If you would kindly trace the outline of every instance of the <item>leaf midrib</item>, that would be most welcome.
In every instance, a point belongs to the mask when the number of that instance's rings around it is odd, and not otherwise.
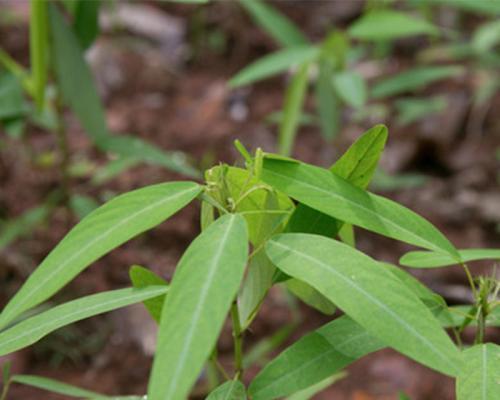
[[[267,168],[267,172],[282,178],[288,179],[292,181],[303,185],[330,196],[337,199],[340,199],[355,207],[365,211],[375,216],[376,218],[381,219],[385,222],[396,228],[405,232],[411,236],[418,239],[418,241],[430,244],[429,248],[434,250],[442,250],[446,251],[446,253],[452,255],[448,251],[439,247],[436,249],[436,247],[433,243],[422,237],[412,232],[407,230],[402,226],[397,224],[381,215],[376,213],[368,208],[363,206],[358,203],[354,202],[347,198],[323,189],[317,186],[312,185],[304,181],[301,181],[285,175],[277,173],[268,169]],[[351,223],[353,222],[347,221]]]
[[[15,342],[31,335],[38,335],[40,330],[43,336],[44,329],[53,325],[57,325],[62,321],[68,320],[71,321],[76,317],[81,314],[84,316],[89,312],[91,312],[96,309],[102,308],[106,309],[107,307],[117,303],[132,301],[137,298],[140,299],[147,299],[155,297],[167,291],[167,288],[163,288],[152,291],[146,295],[145,293],[134,293],[129,296],[116,299],[114,299],[91,306],[84,309],[78,309],[75,313],[66,314],[63,316],[38,325],[36,328],[29,331],[26,331],[19,335],[7,341],[0,342],[0,347],[6,346],[10,343]],[[47,311],[47,313],[56,314],[62,307],[66,307],[70,304],[66,303]],[[2,336],[10,331],[9,330],[2,332]],[[38,316],[32,318],[40,318],[44,313],[43,313]],[[14,325],[11,329],[15,329],[18,325]],[[74,300],[75,303],[80,300]],[[39,337],[39,336],[36,337],[35,342]]]
[[[407,331],[422,342],[422,343],[427,344],[427,347],[442,360],[447,364],[451,366],[452,370],[457,371],[453,363],[426,338],[416,331],[404,320],[397,314],[395,313],[383,303],[359,286],[350,279],[330,266],[315,258],[304,253],[298,251],[273,240],[272,243],[295,254],[311,261],[319,266],[327,272],[341,279],[354,289],[366,297],[378,306],[401,325]],[[331,299],[331,301],[336,301]]]
[[[171,398],[172,393],[174,393],[177,388],[179,379],[178,378],[185,365],[187,352],[186,350],[190,347],[194,332],[202,310],[202,305],[204,304],[213,280],[218,270],[217,266],[223,253],[223,248],[236,219],[234,215],[233,215],[219,244],[209,268],[209,273],[206,278],[205,283],[202,288],[200,298],[195,310],[192,315],[191,321],[188,326],[192,327],[189,331],[184,342],[180,353],[181,357],[177,364],[174,374],[170,381],[172,384],[168,388],[165,397],[167,399]]]

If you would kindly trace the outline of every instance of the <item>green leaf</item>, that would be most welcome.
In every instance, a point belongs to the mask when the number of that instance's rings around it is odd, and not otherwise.
[[[198,184],[191,182],[173,182],[149,186],[121,195],[108,202],[87,216],[69,232],[66,236],[52,251],[32,274],[0,314],[0,328],[6,325],[23,312],[39,304],[50,297],[93,262],[115,248],[141,233],[159,224],[186,205],[200,193],[201,188]]]
[[[367,131],[356,140],[349,148],[335,163],[330,169],[335,174],[348,181],[353,185],[363,189],[367,187],[376,171],[379,160],[385,147],[388,135],[388,129],[383,125],[377,125]]]
[[[340,127],[340,105],[333,88],[331,78],[333,74],[333,68],[329,63],[322,61],[319,65],[319,72],[315,87],[315,91],[316,105],[319,115],[322,134],[325,139],[330,140],[334,138],[338,132]]]
[[[99,207],[99,205],[93,198],[88,196],[75,194],[71,196],[70,201],[70,206],[72,210],[80,220]]]
[[[48,61],[47,59],[49,48],[48,22],[47,9],[48,4],[46,0],[30,0],[30,51],[31,77],[33,88],[33,94],[38,110],[42,110],[44,106],[45,90],[48,74]]]
[[[246,400],[246,391],[244,385],[238,380],[231,380],[233,381],[228,381],[222,384],[209,394],[206,400]]]
[[[94,142],[98,143],[108,135],[108,130],[102,104],[95,87],[91,72],[83,56],[83,52],[78,39],[54,4],[49,4],[49,16],[52,46],[52,56],[55,72],[60,89],[66,102],[74,112],[82,125],[85,131]]]
[[[18,383],[34,387],[51,392],[60,394],[71,397],[97,399],[112,399],[110,397],[91,391],[83,389],[51,379],[32,375],[16,375],[12,377],[12,381]]]
[[[234,87],[243,86],[272,76],[309,61],[311,61],[318,57],[320,51],[317,47],[309,45],[286,48],[265,56],[252,63],[239,72],[229,82],[229,86]]]
[[[0,250],[6,247],[15,240],[25,235],[32,233],[38,225],[42,224],[47,218],[53,207],[53,204],[47,203],[30,209],[20,216],[11,220],[6,221],[5,223],[1,224],[0,239]]]
[[[179,262],[164,305],[158,337],[158,343],[148,389],[148,399],[185,399],[199,374],[216,341],[243,277],[248,253],[248,236],[244,218],[237,214],[226,214],[213,223],[193,241]]]
[[[166,286],[169,284],[164,279],[155,274],[151,271],[143,267],[134,264],[129,271],[129,276],[132,283],[135,288],[142,288],[150,286]],[[160,322],[162,309],[165,299],[165,295],[160,297],[157,297],[144,301],[144,305],[154,320],[158,323]]]
[[[349,317],[343,316],[306,335],[293,344],[265,366],[257,375],[251,383],[248,390],[253,400],[265,400],[279,398],[292,394],[300,390],[305,389],[325,379],[338,372],[356,360],[385,346],[382,343]]]
[[[410,210],[388,199],[367,192],[351,184],[347,181],[327,170],[303,163],[294,163],[273,159],[265,158],[263,163],[262,180],[298,201],[325,214],[351,224],[356,225],[394,239],[425,248],[447,253],[459,260],[459,256],[452,244],[430,223]]]
[[[434,25],[424,20],[413,17],[405,13],[391,10],[378,10],[365,14],[353,23],[348,30],[349,35],[354,38],[362,40],[376,41],[385,40],[392,40],[416,35],[427,34],[436,35],[440,32]]]
[[[296,26],[296,25],[270,5],[260,0],[240,0],[240,3],[245,9],[261,27],[277,41],[280,45],[289,47],[294,46],[307,44],[308,40],[300,30]]]
[[[500,41],[500,21],[495,20],[481,25],[478,29],[474,32],[472,40],[472,45],[476,51],[480,53],[489,51],[493,49]]]
[[[475,345],[463,352],[464,362],[464,366],[457,380],[457,400],[497,400],[500,393],[500,346],[493,343]]]
[[[437,81],[457,76],[463,74],[464,70],[461,66],[450,65],[448,66],[417,67],[390,77],[379,82],[374,85],[371,94],[372,98],[381,98],[398,95],[407,92],[413,92]]]
[[[79,40],[79,42],[83,49],[87,49],[95,40],[99,32],[99,10],[101,2],[100,0],[78,0],[74,12],[74,30]]]
[[[297,131],[299,119],[303,105],[307,88],[308,80],[309,63],[304,63],[299,69],[293,78],[286,91],[283,109],[283,119],[279,131],[278,144],[279,154],[287,156],[291,154]]]
[[[50,333],[62,327],[84,319],[159,296],[164,295],[168,291],[166,287],[154,286],[140,289],[131,288],[115,290],[92,295],[88,296],[59,305],[27,319],[0,333],[0,355],[8,354],[28,346],[36,342]]]
[[[434,96],[436,97],[422,98],[407,98],[396,100],[394,103],[398,113],[397,122],[401,125],[406,125],[426,118],[434,114],[440,113],[446,109],[448,103],[446,98],[442,96]]]
[[[466,11],[475,12],[489,16],[496,15],[500,15],[500,3],[495,0],[485,0],[481,1],[475,0],[424,0],[430,4],[441,5],[445,5],[458,8]]]
[[[273,279],[276,269],[267,257],[263,248],[256,252],[251,259],[248,267],[248,271],[242,286],[241,292],[238,298],[238,306],[242,330],[245,330],[250,324],[256,315],[259,308],[264,298],[273,284]]]
[[[364,106],[367,100],[367,92],[366,83],[363,77],[358,73],[350,71],[345,71],[334,74],[332,80],[333,86],[339,98],[343,100],[348,105],[354,108],[360,108]]]
[[[313,398],[317,394],[333,384],[340,379],[341,379],[347,374],[341,372],[322,381],[298,392],[286,398],[286,400],[308,400]]]
[[[288,279],[285,283],[288,290],[303,301],[308,305],[316,309],[326,315],[333,315],[336,310],[335,305],[324,296],[315,289],[309,285],[299,280],[295,279]]]
[[[178,151],[165,151],[154,145],[136,137],[125,135],[109,136],[99,141],[98,145],[101,149],[119,155],[128,159],[134,159],[149,163],[153,165],[158,165],[170,170],[183,174],[189,177],[196,178],[200,178],[200,173],[195,167],[191,166],[185,153]]]
[[[0,73],[0,120],[2,120],[24,116],[28,113],[29,109],[24,99],[23,94],[22,87],[18,79],[12,73],[4,74]]]
[[[456,376],[461,362],[460,353],[438,322],[415,294],[375,260],[343,243],[317,235],[301,234],[292,233],[276,236],[267,243],[266,252],[275,265],[286,273],[311,285],[324,295],[369,332],[378,337],[389,346],[427,366],[448,375]]]
[[[423,251],[412,251],[407,253],[400,258],[399,263],[407,267],[418,268],[433,268],[449,266],[458,264],[457,260],[449,256],[450,255],[435,252]],[[463,262],[482,260],[500,260],[500,249],[466,249],[462,250],[457,250]]]

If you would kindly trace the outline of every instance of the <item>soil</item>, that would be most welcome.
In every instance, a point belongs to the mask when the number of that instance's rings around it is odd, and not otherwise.
[[[226,82],[248,63],[277,48],[273,41],[255,26],[234,2],[223,2],[201,7],[148,2],[133,2],[173,21],[178,30],[162,43],[153,35],[126,30],[105,30],[91,49],[89,58],[105,104],[107,121],[112,132],[136,134],[164,149],[185,151],[201,169],[220,161],[231,164],[240,162],[231,142],[237,138],[253,150],[258,146],[270,151],[274,150],[277,127],[263,122],[270,113],[281,109],[287,77],[276,77],[244,89],[230,90]],[[500,93],[495,95],[484,112],[473,108],[470,101],[476,83],[472,65],[466,65],[469,72],[459,79],[448,80],[424,90],[419,96],[441,94],[451,101],[446,111],[407,126],[399,126],[392,112],[384,121],[372,116],[358,123],[350,110],[343,114],[343,128],[332,144],[323,139],[317,126],[301,128],[293,156],[311,163],[328,166],[361,133],[375,123],[384,122],[390,127],[390,139],[381,165],[391,174],[419,173],[427,175],[424,184],[413,187],[377,191],[422,214],[444,232],[457,247],[500,247],[500,189],[498,183],[499,162],[494,151],[500,147],[500,126],[495,112],[500,110]],[[154,325],[140,305],[63,328],[31,347],[0,360],[12,359],[14,373],[38,374],[108,394],[144,394],[154,349]],[[143,265],[170,280],[177,261],[191,240],[199,233],[198,205],[194,203],[160,226],[120,247],[91,266],[52,301],[59,302],[84,295],[129,285],[128,268],[134,264]],[[376,400],[397,399],[400,391],[415,400],[454,399],[454,382],[390,350],[382,350],[347,367],[347,376],[315,397],[319,399]],[[45,201],[51,192],[60,185],[61,177],[58,168],[56,136],[30,125],[22,141],[7,138],[2,132],[0,152],[0,218],[10,219]],[[91,184],[92,171],[110,160],[95,149],[70,111],[66,113],[72,162],[93,166],[72,181],[72,193],[89,196],[99,202],[120,193],[149,184],[187,178],[156,166],[139,164],[102,185]],[[0,252],[0,306],[4,305],[30,273],[78,220],[63,207],[57,207],[44,223]],[[358,16],[362,5],[359,1],[278,2],[278,7],[300,25],[312,39],[320,39],[331,22],[344,26]],[[245,339],[248,349],[292,321],[293,315],[280,290],[273,290]],[[0,45],[26,66],[28,57],[27,3],[11,1],[0,2],[0,10],[14,10],[21,16],[15,23],[0,27]],[[452,303],[464,302],[468,295],[466,280],[460,270],[449,268],[412,272]],[[408,246],[358,230],[358,247],[377,259],[395,263]],[[415,63],[417,50],[428,44],[411,40],[397,45],[389,59],[375,63],[375,75],[393,73]],[[301,323],[280,349],[331,319],[300,304]],[[18,400],[66,398],[13,384],[8,399]],[[219,345],[222,363],[230,367],[231,337],[225,330]],[[474,273],[489,271],[492,263],[474,263]],[[500,329],[489,329],[487,338],[500,344]],[[247,382],[259,369],[251,367],[245,376]],[[40,162],[49,154],[56,154],[53,163]],[[307,109],[314,111],[313,99],[307,99]],[[471,26],[477,24],[476,17],[469,17]]]

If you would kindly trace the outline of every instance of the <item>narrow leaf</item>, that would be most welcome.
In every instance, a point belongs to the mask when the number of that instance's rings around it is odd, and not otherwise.
[[[244,385],[238,380],[231,380],[233,381],[228,381],[218,387],[213,391],[209,394],[206,400],[246,400],[246,391]]]
[[[263,165],[262,180],[300,202],[325,214],[345,222],[350,223],[389,237],[429,249],[447,253],[458,260],[460,259],[454,247],[432,224],[410,210],[388,199],[372,194],[357,187],[327,170],[303,163],[290,162],[265,157]]]
[[[236,214],[226,214],[213,223],[193,241],[179,262],[164,305],[159,332],[157,349],[150,378],[148,393],[148,400],[173,399],[186,399],[190,390],[212,350],[243,277],[248,251],[248,236],[244,218]]]
[[[260,0],[240,0],[240,3],[245,9],[265,31],[269,33],[277,42],[283,46],[293,46],[307,44],[308,40],[300,30],[285,16],[270,5]]]
[[[51,31],[52,51],[52,57],[57,80],[65,100],[77,116],[85,131],[92,139],[96,143],[107,136],[108,132],[103,108],[94,83],[91,72],[84,58],[81,46],[76,36],[54,4],[49,4],[49,18]]]
[[[286,400],[306,400],[313,399],[315,395],[327,388],[340,379],[341,379],[347,374],[342,372],[341,372],[339,373],[311,386],[296,393],[286,398]]]
[[[133,265],[129,271],[130,280],[135,288],[142,288],[150,286],[167,286],[168,284],[165,280],[147,269],[138,265]],[[165,299],[165,295],[160,297],[157,297],[144,301],[144,305],[154,320],[159,324],[160,321],[162,309]]]
[[[306,335],[293,344],[265,366],[254,379],[249,386],[249,392],[253,400],[265,400],[279,398],[286,396],[307,388],[338,372],[356,360],[385,346],[382,343],[349,317],[343,316]]]
[[[367,100],[367,89],[365,80],[360,74],[350,71],[344,71],[333,75],[332,81],[333,85],[338,96],[348,105],[358,109],[364,106]]]
[[[234,87],[243,86],[269,77],[288,70],[293,67],[315,59],[319,54],[319,48],[308,45],[306,46],[298,46],[287,48],[265,56],[247,66],[229,81],[229,86]]]
[[[78,0],[75,8],[74,17],[74,30],[79,40],[79,42],[83,49],[87,49],[93,43],[99,32],[99,10],[101,2],[100,0]]]
[[[375,11],[365,14],[353,23],[348,30],[350,36],[357,39],[374,41],[385,40],[392,40],[415,35],[426,34],[436,35],[440,32],[435,26],[425,20],[416,18],[405,13],[387,9]]]
[[[332,84],[333,67],[327,62],[323,60],[319,65],[319,72],[315,87],[315,93],[316,105],[319,116],[322,134],[325,139],[330,140],[334,138],[338,132],[340,127],[340,107],[338,99],[335,94]]]
[[[11,378],[13,382],[34,387],[51,392],[71,397],[97,399],[101,400],[110,399],[112,398],[89,390],[88,390],[51,379],[39,376],[29,375],[16,375]]]
[[[166,293],[167,287],[150,286],[146,288],[138,289],[129,288],[110,291],[88,296],[59,305],[27,319],[0,333],[0,356],[11,353],[22,348],[29,346],[55,330],[80,320],[84,319],[120,308],[162,295]]]
[[[307,88],[308,80],[309,63],[306,63],[301,66],[292,80],[286,92],[283,110],[283,119],[280,127],[278,143],[279,154],[287,156],[291,154],[297,131],[299,119],[303,105]]]
[[[457,380],[457,400],[497,400],[500,394],[500,346],[493,343],[488,343],[474,346],[463,352],[464,362],[464,366]]]
[[[415,294],[375,260],[343,243],[317,235],[301,234],[284,234],[276,236],[267,243],[266,252],[275,265],[286,273],[311,285],[342,309],[369,332],[375,335],[388,345],[421,363],[448,375],[456,376],[460,363],[460,353],[438,322]]]
[[[86,217],[70,231],[66,236],[52,251],[32,274],[0,314],[0,329],[17,317],[23,312],[39,304],[50,297],[93,262],[105,254],[139,234],[156,226],[193,200],[200,193],[201,188],[198,184],[191,182],[173,182],[162,184],[154,185],[130,192],[117,197],[100,207]]]
[[[47,8],[48,4],[46,0],[31,0],[30,5],[30,51],[31,73],[31,77],[33,85],[34,97],[38,110],[42,110],[44,105],[45,93],[45,89],[47,81],[48,71],[48,62],[47,57],[49,49],[48,21]]]
[[[373,87],[371,94],[372,98],[381,98],[398,95],[407,92],[413,92],[426,86],[434,82],[453,77],[463,74],[464,70],[462,67],[453,65],[445,66],[417,67],[380,81],[376,83]]]
[[[402,265],[414,268],[433,268],[444,267],[457,264],[457,260],[446,254],[427,251],[411,251],[402,256],[399,262]],[[500,260],[500,249],[464,249],[462,250],[458,250],[460,257],[463,262],[482,260]]]

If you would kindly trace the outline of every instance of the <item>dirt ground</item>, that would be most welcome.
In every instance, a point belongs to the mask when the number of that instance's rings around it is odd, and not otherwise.
[[[232,164],[238,159],[232,143],[236,137],[252,149],[274,150],[277,127],[263,122],[268,114],[281,108],[287,77],[276,77],[244,89],[230,90],[226,81],[245,65],[277,47],[267,35],[258,29],[234,2],[222,2],[200,8],[184,5],[161,4],[149,1],[132,3],[170,20],[171,33],[142,32],[131,29],[105,30],[88,54],[105,105],[108,124],[113,132],[136,134],[164,149],[185,151],[201,169],[219,161]],[[457,247],[500,247],[500,189],[498,183],[499,162],[494,150],[500,148],[499,93],[479,116],[471,106],[471,94],[475,84],[472,74],[433,85],[418,95],[443,94],[451,103],[443,112],[407,126],[398,126],[393,115],[382,121],[375,116],[357,123],[349,110],[343,116],[343,129],[333,143],[326,143],[316,126],[301,128],[293,156],[308,162],[328,166],[363,130],[380,121],[389,126],[390,138],[381,166],[390,174],[420,173],[426,176],[424,183],[414,187],[375,191],[398,201],[425,216],[443,231]],[[154,325],[140,304],[63,329],[25,350],[10,355],[15,373],[39,374],[109,394],[144,394],[154,346]],[[129,284],[128,269],[131,264],[145,265],[170,280],[180,255],[199,231],[198,204],[193,204],[160,226],[120,247],[91,266],[53,300],[57,302]],[[347,376],[315,398],[319,399],[372,400],[397,399],[400,390],[415,400],[454,399],[453,381],[386,349],[359,360],[347,369]],[[55,136],[31,126],[22,141],[4,138],[0,153],[0,217],[13,218],[42,202],[59,185],[61,176],[56,166],[36,162],[57,148]],[[77,220],[60,206],[43,225],[0,252],[0,308],[5,304],[28,275]],[[279,2],[278,7],[300,25],[312,39],[320,39],[329,22],[344,26],[359,15],[361,3],[338,1]],[[90,184],[92,169],[73,180],[72,191],[102,202],[113,195],[150,184],[186,178],[152,165],[139,165],[101,186]],[[293,319],[281,291],[273,290],[245,340],[248,349]],[[0,14],[5,7],[15,8],[22,16],[16,24],[0,25],[0,46],[28,66],[27,4],[0,1]],[[469,295],[463,274],[453,267],[436,270],[418,271],[414,273],[453,304],[464,303]],[[107,157],[96,150],[69,111],[67,115],[72,162],[103,166]],[[394,262],[410,247],[358,230],[358,247],[377,259]],[[418,48],[426,44],[411,40],[396,47],[391,59],[376,65],[378,75],[397,71],[412,63]],[[329,318],[299,304],[302,321],[282,348],[308,331],[327,322]],[[13,384],[9,400],[65,399]],[[231,338],[228,331],[224,333],[219,348],[223,364],[230,365]],[[500,344],[500,329],[488,330],[489,339]],[[491,264],[474,264],[474,272],[487,271]],[[244,377],[248,382],[259,368],[253,366]],[[313,99],[307,99],[307,108],[313,110]]]

